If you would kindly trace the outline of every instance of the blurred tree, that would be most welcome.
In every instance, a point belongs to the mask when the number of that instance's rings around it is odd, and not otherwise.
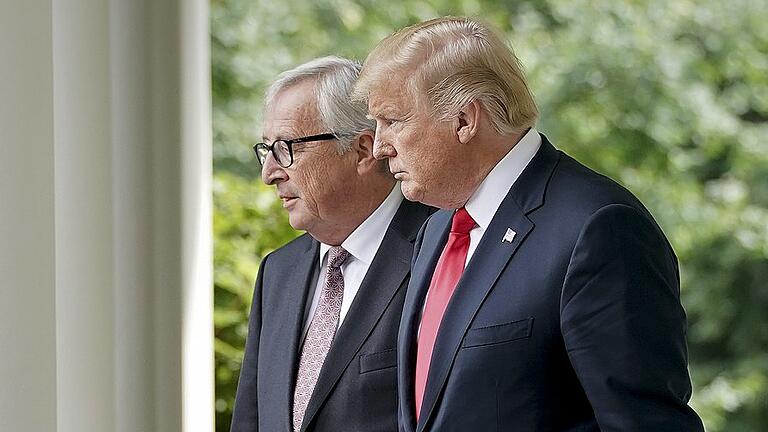
[[[440,15],[480,16],[505,31],[525,66],[542,112],[539,127],[556,145],[593,168],[625,184],[646,203],[668,235],[680,258],[683,302],[688,313],[691,374],[694,382],[693,404],[711,431],[755,431],[768,429],[768,142],[768,2],[743,0],[661,1],[558,0],[509,2],[480,0],[389,1],[386,6],[371,0],[274,1],[211,0],[213,73],[215,186],[215,291],[217,431],[228,430],[245,335],[252,286],[261,257],[295,236],[272,190],[260,183],[249,145],[260,137],[262,95],[266,86],[278,73],[317,56],[335,54],[362,60],[379,39],[403,26]]]

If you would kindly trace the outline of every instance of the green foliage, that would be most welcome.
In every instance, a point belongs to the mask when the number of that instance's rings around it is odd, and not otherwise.
[[[214,236],[216,240],[214,248],[214,286],[215,306],[214,315],[215,337],[214,345],[215,359],[217,430],[228,430],[247,331],[247,322],[252,296],[253,286],[261,259],[278,246],[287,242],[298,234],[287,224],[287,215],[282,209],[280,200],[270,189],[259,180],[250,180],[225,172],[217,172],[214,181]]]
[[[539,127],[556,145],[597,170],[623,183],[646,203],[667,233],[680,258],[683,302],[688,313],[691,374],[694,382],[693,403],[710,431],[755,431],[768,427],[768,147],[768,6],[766,2],[735,0],[730,2],[681,0],[666,1],[560,0],[507,2],[482,0],[391,1],[385,5],[368,0],[279,1],[212,0],[212,21],[215,164],[216,306],[217,430],[227,431],[246,328],[247,311],[258,262],[264,254],[295,236],[272,191],[259,182],[249,144],[259,139],[263,90],[276,73],[318,56],[332,54],[362,59],[378,40],[400,27],[440,15],[478,15],[504,30],[526,68],[542,114]]]

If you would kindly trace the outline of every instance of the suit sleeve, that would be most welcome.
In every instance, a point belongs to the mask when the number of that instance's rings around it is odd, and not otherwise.
[[[604,207],[595,213],[584,226],[572,254],[564,284],[561,302],[561,330],[569,358],[590,402],[602,431],[703,431],[703,426],[697,415],[687,404],[691,394],[691,385],[687,368],[686,317],[680,302],[677,260],[664,235],[648,214],[630,206],[615,204]]]
[[[262,307],[263,277],[269,254],[261,262],[254,290],[252,304],[248,324],[248,334],[245,349],[236,395],[230,432],[258,432],[258,394],[257,381],[260,333],[261,329]]]

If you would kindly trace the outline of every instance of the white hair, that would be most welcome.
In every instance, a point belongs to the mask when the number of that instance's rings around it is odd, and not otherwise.
[[[375,131],[375,122],[367,117],[367,107],[364,102],[351,100],[350,95],[362,68],[359,62],[334,56],[327,56],[312,60],[280,74],[267,89],[265,100],[265,110],[269,107],[277,94],[281,91],[310,79],[315,80],[314,94],[316,105],[322,124],[338,138],[338,150],[340,154],[350,150],[352,140],[366,130]]]

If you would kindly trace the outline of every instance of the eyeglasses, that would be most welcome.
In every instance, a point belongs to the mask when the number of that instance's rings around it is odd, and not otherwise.
[[[252,147],[262,167],[264,166],[267,157],[270,151],[271,151],[275,160],[281,167],[286,168],[292,165],[294,161],[293,154],[293,144],[299,143],[319,141],[335,140],[339,138],[333,133],[324,133],[300,138],[283,140],[275,140],[272,144],[262,143],[257,143]]]

